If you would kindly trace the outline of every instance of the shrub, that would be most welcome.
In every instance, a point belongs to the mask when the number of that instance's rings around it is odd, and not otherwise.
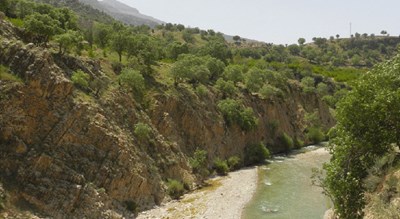
[[[193,170],[193,172],[199,174],[204,177],[209,175],[209,172],[207,164],[207,152],[203,150],[197,149],[196,150],[192,158],[189,159],[189,162]]]
[[[145,82],[144,78],[140,72],[129,68],[124,68],[121,73],[118,77],[118,81],[121,87],[125,87],[132,90],[135,93],[141,95],[143,95],[145,88]]]
[[[299,149],[303,147],[304,145],[304,141],[301,140],[297,138],[294,138],[293,143],[294,143],[294,147],[297,149]]]
[[[244,77],[242,67],[239,65],[230,65],[226,67],[223,73],[224,79],[231,81],[235,83],[242,82],[244,81]]]
[[[218,158],[215,160],[214,161],[214,169],[216,170],[217,174],[222,175],[227,175],[227,174],[229,170],[229,168],[226,160],[222,160]]]
[[[254,144],[250,145],[245,148],[245,164],[248,165],[260,163],[264,162],[265,160],[266,159],[270,157],[270,153],[263,143],[258,143],[260,144]]]
[[[224,116],[225,119],[228,125],[231,125],[235,123],[239,125],[241,129],[245,131],[249,131],[257,127],[258,122],[255,116],[254,115],[252,108],[248,107],[249,108],[244,108],[239,101],[238,101],[231,99],[224,99],[226,100],[222,100],[218,103],[218,107]]]
[[[174,79],[176,85],[177,84],[182,81],[186,81],[192,84],[202,83],[204,84],[208,82],[211,75],[211,73],[207,65],[206,60],[207,62],[207,57],[199,57],[194,55],[188,54],[180,55],[177,62],[175,62],[170,71],[171,74]]]
[[[87,89],[89,85],[89,81],[90,77],[89,75],[81,70],[77,70],[79,71],[73,72],[71,79],[74,84],[83,89]]]
[[[279,140],[284,148],[286,148],[284,149],[288,151],[292,149],[293,149],[294,145],[293,139],[288,135],[285,133],[283,133],[279,138]]]
[[[237,156],[231,156],[233,157],[229,157],[227,161],[228,166],[230,170],[236,170],[240,168],[242,164],[241,163],[241,159]]]
[[[232,81],[225,81],[225,80],[221,78],[217,80],[215,86],[218,90],[225,94],[225,95],[232,96],[236,93],[239,92]]]
[[[208,91],[207,87],[201,84],[200,85],[196,87],[195,91],[197,95],[202,96],[206,96],[208,92]]]
[[[22,82],[23,80],[16,75],[10,73],[10,71],[8,67],[1,65],[0,66],[0,80],[10,81],[17,82]]]
[[[185,190],[183,185],[180,181],[172,179],[169,179],[167,183],[167,193],[174,199],[178,199],[184,194]]]
[[[308,77],[304,77],[301,81],[301,84],[303,88],[303,91],[306,93],[311,93],[315,91],[314,80],[314,78],[310,77],[306,76]]]
[[[134,128],[134,132],[136,136],[140,139],[146,139],[148,138],[150,133],[151,133],[151,127],[148,125],[144,123],[138,122],[140,123],[135,124]]]
[[[253,67],[248,71],[246,79],[246,86],[249,91],[254,92],[258,92],[261,88],[263,85],[265,81],[265,71],[255,67]]]
[[[249,131],[254,129],[257,127],[258,121],[255,117],[254,114],[253,109],[249,107],[247,107],[240,112],[239,122],[238,122],[241,129],[245,131]]]
[[[321,128],[317,127],[312,127],[308,129],[307,137],[312,143],[317,144],[323,141],[325,137],[323,132],[322,132]]]
[[[283,94],[282,90],[271,85],[265,84],[259,91],[263,99],[268,99],[274,97],[272,96],[277,96],[282,97],[283,95]]]
[[[327,85],[324,83],[322,82],[318,84],[317,87],[317,92],[321,97],[325,96],[329,94],[329,90]]]

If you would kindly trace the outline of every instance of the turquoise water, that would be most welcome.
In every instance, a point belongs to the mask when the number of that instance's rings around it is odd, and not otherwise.
[[[319,219],[323,218],[324,212],[330,208],[330,202],[322,193],[322,189],[312,185],[311,178],[312,172],[312,168],[320,168],[324,162],[328,162],[330,155],[324,149],[314,150],[318,148],[312,146],[304,149],[306,153],[293,154],[288,156],[276,157],[270,161],[270,164],[263,166],[259,168],[259,180],[257,190],[253,198],[245,208],[242,217],[244,219]]]

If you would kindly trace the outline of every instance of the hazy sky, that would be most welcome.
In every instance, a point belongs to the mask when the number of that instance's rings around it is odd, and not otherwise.
[[[202,29],[213,29],[231,35],[236,35],[261,41],[286,44],[296,43],[299,37],[303,37],[310,41],[312,37],[329,37],[337,34],[348,37],[350,33],[350,21],[352,25],[352,32],[379,34],[381,30],[387,30],[389,34],[398,36],[400,32],[400,0],[275,0],[118,0],[138,9],[141,13],[146,14],[167,22],[184,24],[185,26],[198,27]]]

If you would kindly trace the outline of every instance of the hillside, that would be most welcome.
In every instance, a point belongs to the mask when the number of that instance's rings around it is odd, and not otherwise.
[[[81,2],[101,11],[102,11],[116,19],[127,24],[138,26],[142,25],[146,25],[152,27],[156,26],[165,22],[163,22],[152,17],[141,14],[138,10],[120,2],[116,0],[105,0],[101,1],[93,0],[78,0]]]
[[[226,42],[222,33],[166,23],[153,28],[125,25],[95,10],[84,7],[84,11],[90,12],[83,17],[69,9],[21,0],[7,1],[0,8],[0,164],[0,201],[0,217],[24,217],[30,216],[62,218],[131,218],[140,210],[147,209],[201,186],[206,177],[262,162],[272,153],[282,153],[324,140],[328,131],[336,122],[334,116],[337,102],[345,96],[353,80],[364,74],[370,66],[394,55],[399,42],[397,38],[365,38],[322,40],[316,39],[314,43],[286,46],[236,40],[232,43]]]

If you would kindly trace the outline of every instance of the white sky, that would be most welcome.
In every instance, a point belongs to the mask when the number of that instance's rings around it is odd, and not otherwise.
[[[297,43],[298,37],[305,37],[308,43],[312,37],[327,37],[339,34],[344,37],[350,36],[350,21],[352,25],[352,32],[379,34],[381,30],[387,30],[391,36],[400,36],[400,0],[275,0],[118,0],[135,8],[142,13],[167,22],[184,24],[185,26],[196,27],[203,29],[213,29],[224,33],[267,42],[286,44]]]

